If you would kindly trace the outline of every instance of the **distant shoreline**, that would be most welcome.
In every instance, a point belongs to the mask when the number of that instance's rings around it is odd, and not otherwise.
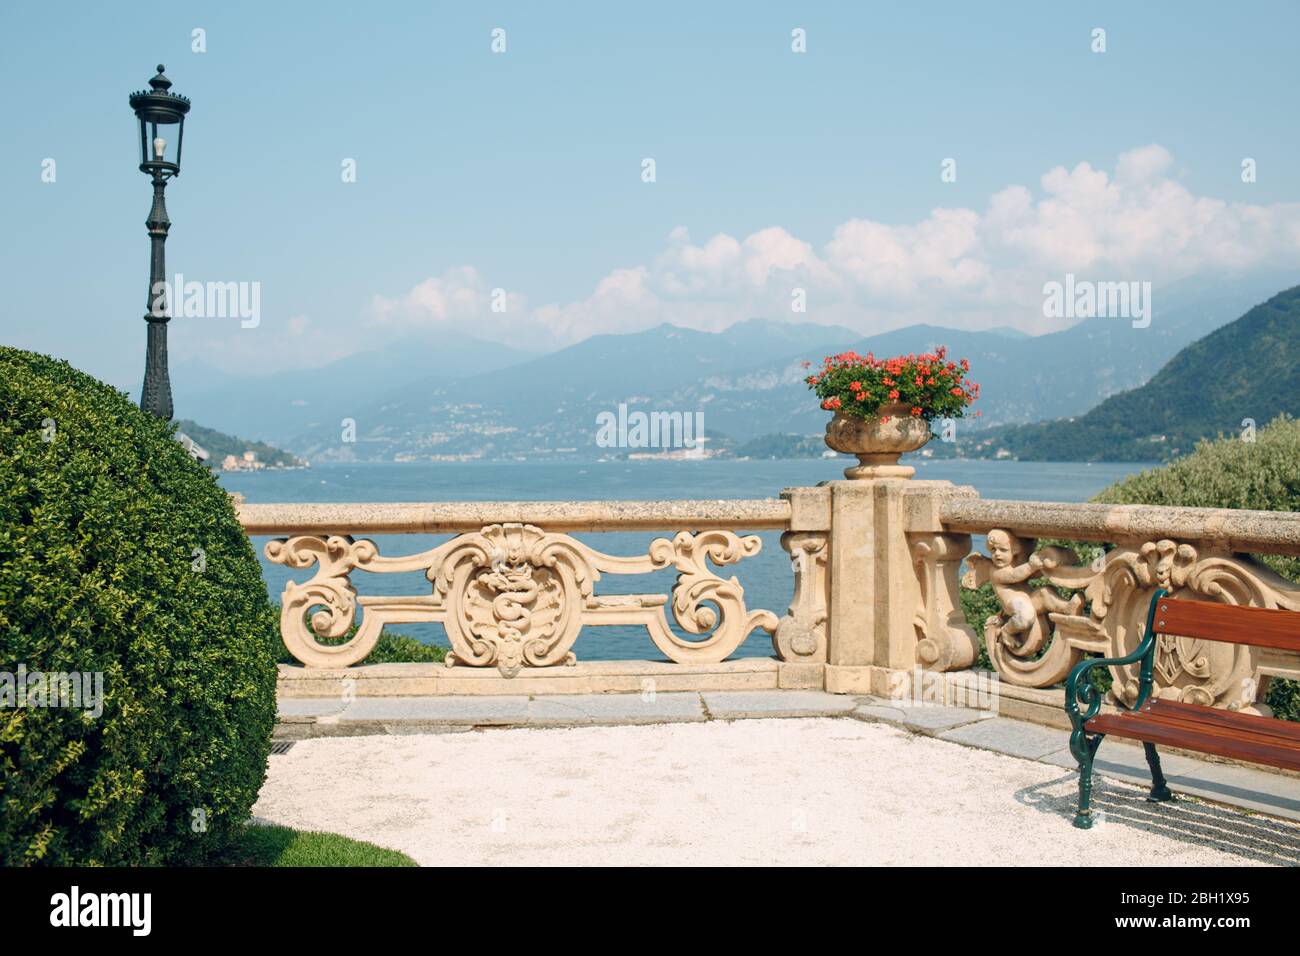
[[[731,456],[716,456],[708,458],[642,458],[524,457],[478,458],[459,460],[429,460],[399,461],[367,459],[351,461],[320,460],[309,466],[268,467],[257,471],[216,471],[223,474],[253,475],[273,472],[330,470],[352,468],[426,468],[431,466],[570,465],[625,465],[652,466],[658,464],[696,465],[718,463],[806,462],[824,461],[830,463],[852,462],[852,456],[838,455],[833,458],[825,457],[750,458]],[[1139,466],[1144,469],[1159,467],[1167,462],[1151,461],[1023,460],[1009,457],[999,458],[990,457],[968,458],[947,457],[941,458],[922,458],[904,455],[902,463],[920,467],[935,463],[960,464],[965,462],[1016,465],[1124,466]]]

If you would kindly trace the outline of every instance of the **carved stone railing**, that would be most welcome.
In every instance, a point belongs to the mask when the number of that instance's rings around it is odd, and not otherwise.
[[[386,624],[440,621],[449,638],[451,675],[494,666],[507,677],[526,669],[535,676],[574,662],[574,644],[583,627],[643,625],[653,647],[675,664],[714,666],[728,659],[755,629],[771,633],[780,686],[887,695],[899,672],[963,672],[975,667],[983,647],[1002,682],[1032,691],[1056,686],[1085,654],[1124,655],[1139,643],[1147,600],[1157,587],[1207,600],[1300,611],[1300,590],[1250,555],[1300,555],[1300,514],[1251,511],[980,500],[974,489],[945,482],[889,478],[830,482],[782,491],[780,499],[702,501],[268,505],[239,504],[239,515],[248,534],[275,536],[263,552],[271,560],[315,575],[284,588],[282,626],[285,645],[306,668],[346,668],[367,658]],[[1162,636],[1156,663],[1158,693],[1215,706],[1257,710],[1272,677],[1300,678],[1300,654]],[[757,555],[763,531],[778,531],[791,560],[791,600],[784,616],[748,606],[740,580],[716,572]],[[357,595],[354,572],[423,573],[428,586],[403,596]],[[602,576],[648,574],[676,570],[676,582],[668,593],[604,594]],[[666,532],[635,554],[606,554],[574,534],[630,531]],[[999,606],[976,634],[962,614],[962,587],[988,582]],[[448,540],[418,554],[382,555],[372,535],[449,534]],[[1069,546],[1037,546],[1045,538],[1101,544],[1096,559],[1084,563]],[[1124,703],[1136,697],[1136,672],[1117,668],[1112,691]],[[983,535],[987,553],[971,554],[973,536]]]
[[[1003,681],[1040,689],[1058,684],[1087,653],[1124,657],[1139,644],[1150,596],[1160,587],[1176,596],[1241,605],[1300,610],[1300,586],[1286,580],[1255,559],[1251,554],[1300,555],[1300,514],[1233,510],[978,500],[968,498],[946,502],[940,514],[948,539],[968,542],[970,533],[986,533],[988,554],[971,555],[962,584],[971,589],[990,582],[1000,610],[984,622],[983,636],[989,659]],[[1155,677],[1159,695],[1200,704],[1258,712],[1270,678],[1278,676],[1300,679],[1300,655],[1278,650],[1163,635],[1156,648]],[[1133,704],[1138,692],[1136,665],[1113,669],[1112,695],[1124,704]],[[1102,544],[1106,549],[1086,565],[1070,547],[1036,547],[1042,537]]]
[[[642,625],[659,652],[676,663],[716,663],[730,657],[755,628],[772,633],[777,655],[803,661],[825,660],[825,532],[790,532],[791,504],[781,500],[751,501],[558,502],[407,504],[239,505],[246,533],[281,535],[265,545],[267,559],[294,569],[317,568],[309,581],[287,583],[282,598],[281,632],[287,649],[306,667],[348,667],[369,656],[386,624],[440,622],[450,642],[449,666],[495,667],[503,674],[576,662],[572,647],[584,626]],[[767,610],[747,608],[739,579],[719,577],[712,568],[733,565],[760,552],[761,538],[729,530],[737,527],[748,531],[783,530],[782,544],[792,555],[795,597],[784,620]],[[357,570],[382,573],[423,572],[430,584],[427,593],[398,596],[358,596],[351,575]],[[571,533],[650,530],[690,528],[652,540],[644,553],[624,556],[604,553],[573,537]],[[678,576],[670,594],[599,594],[601,575],[639,575],[674,568]],[[454,534],[448,541],[416,554],[386,557],[366,534]],[[668,613],[680,628],[699,640],[683,639],[669,626]]]

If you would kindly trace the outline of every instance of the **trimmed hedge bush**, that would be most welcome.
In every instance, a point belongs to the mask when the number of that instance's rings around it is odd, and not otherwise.
[[[102,715],[80,708],[0,705],[0,864],[111,865],[201,863],[240,833],[265,776],[275,709],[276,656],[267,630],[269,604],[258,562],[225,494],[212,475],[173,439],[173,426],[142,413],[125,395],[55,359],[0,346],[0,671],[102,673]]]

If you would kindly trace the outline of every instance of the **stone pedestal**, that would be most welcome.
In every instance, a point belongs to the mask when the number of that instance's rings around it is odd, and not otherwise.
[[[928,641],[967,649],[948,653],[954,661],[973,656],[974,637],[951,616],[957,600],[957,567],[963,549],[925,547],[923,542],[942,533],[939,517],[941,501],[956,496],[975,496],[973,489],[957,487],[946,481],[916,481],[887,479],[827,482],[831,511],[829,632],[825,688],[834,693],[888,694],[886,671],[910,669],[918,664],[918,641]]]

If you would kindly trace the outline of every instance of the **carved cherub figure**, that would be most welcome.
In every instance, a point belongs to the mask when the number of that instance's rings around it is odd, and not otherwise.
[[[1068,599],[1060,597],[1051,587],[1029,588],[1027,581],[1059,567],[1068,567],[1077,562],[1077,557],[1068,549],[1049,547],[1026,556],[1029,545],[1004,529],[993,529],[987,536],[988,558],[975,554],[971,558],[977,585],[982,577],[992,583],[994,593],[1002,609],[1001,617],[991,617],[985,625],[995,627],[997,640],[1018,656],[1028,656],[1040,649],[1049,634],[1048,613],[1077,614],[1083,606],[1083,597],[1077,593]]]

